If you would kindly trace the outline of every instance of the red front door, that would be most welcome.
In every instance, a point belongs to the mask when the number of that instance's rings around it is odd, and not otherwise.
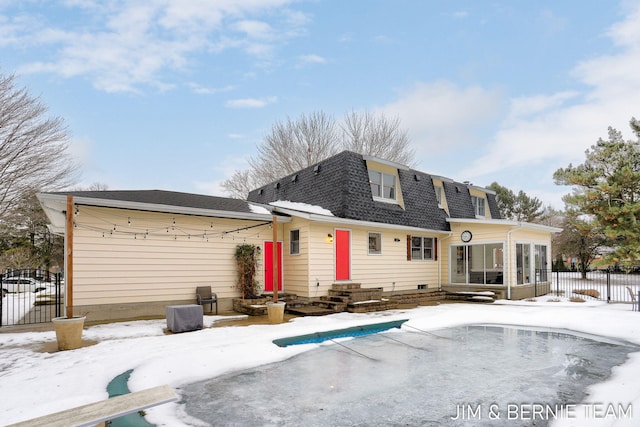
[[[265,284],[264,292],[273,292],[273,241],[264,241],[264,260],[263,264],[264,268],[264,286]],[[282,242],[278,242],[277,244],[278,274],[278,291],[283,291],[283,286],[282,253]]]
[[[351,248],[350,250],[351,242],[351,237],[350,230],[342,230],[336,229],[334,235],[335,233],[335,277],[336,281],[347,281],[351,280]]]

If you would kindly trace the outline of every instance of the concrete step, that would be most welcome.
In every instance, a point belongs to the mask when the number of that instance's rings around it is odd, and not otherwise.
[[[339,290],[332,289],[328,290],[329,297],[344,297],[348,298],[352,302],[357,302],[378,299],[382,297],[383,292],[383,288],[367,288],[363,289]]]

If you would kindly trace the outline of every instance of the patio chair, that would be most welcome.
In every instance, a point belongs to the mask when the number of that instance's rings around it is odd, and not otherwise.
[[[636,311],[636,309],[637,307],[639,312],[640,310],[640,308],[638,308],[638,303],[637,296],[629,286],[626,286],[627,289],[630,295],[632,303],[632,311]]]
[[[210,304],[210,313],[212,309],[214,303],[216,307],[216,315],[218,314],[217,295],[211,291],[211,286],[206,286],[202,287],[197,287],[196,290],[197,304],[202,305]]]

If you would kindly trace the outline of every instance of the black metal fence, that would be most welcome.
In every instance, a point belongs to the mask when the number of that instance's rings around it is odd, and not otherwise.
[[[555,296],[576,297],[580,297],[584,299],[599,300],[609,302],[620,302],[631,303],[633,298],[637,298],[640,291],[640,274],[595,270],[587,273],[586,278],[582,278],[581,272],[564,272],[539,270],[535,277],[548,277],[551,282],[551,291]]]
[[[0,301],[0,327],[5,326],[30,324],[50,322],[52,318],[61,316],[64,290],[61,274],[56,274],[36,269],[28,269],[26,270],[16,270],[0,275],[1,296]]]

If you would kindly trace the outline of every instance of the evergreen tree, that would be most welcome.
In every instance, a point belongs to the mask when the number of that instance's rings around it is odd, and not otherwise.
[[[638,141],[625,141],[620,132],[610,127],[608,133],[608,140],[599,139],[596,144],[586,151],[586,159],[584,163],[576,166],[570,165],[555,172],[554,177],[557,184],[574,186],[573,193],[566,195],[563,199],[569,208],[586,216],[592,228],[600,230],[613,244],[613,252],[607,255],[606,260],[627,265],[634,264],[640,257],[640,123],[633,117],[630,123]]]
[[[537,222],[542,218],[544,211],[542,203],[538,198],[528,196],[524,191],[520,190],[517,195],[511,190],[493,181],[487,188],[496,192],[497,202],[502,218],[522,222]]]

